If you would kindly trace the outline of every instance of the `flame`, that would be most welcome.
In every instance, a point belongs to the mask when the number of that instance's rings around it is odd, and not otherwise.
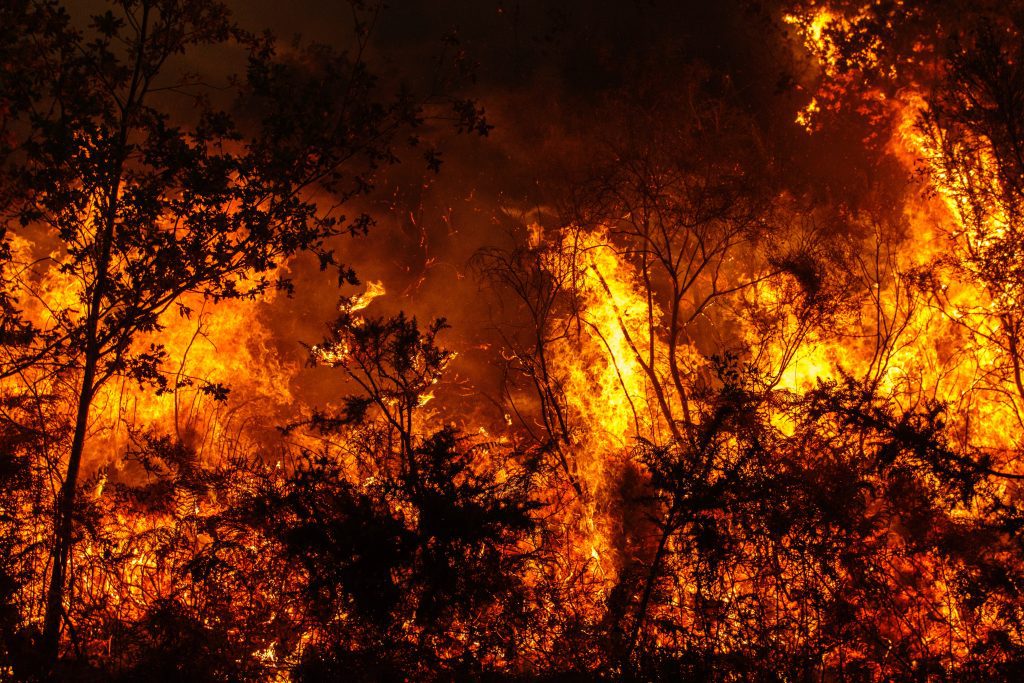
[[[634,436],[650,434],[651,416],[637,414],[637,401],[646,400],[649,388],[647,379],[636,355],[636,340],[650,339],[661,314],[656,308],[649,320],[647,299],[639,288],[636,271],[620,257],[605,231],[573,232],[572,268],[579,278],[578,287],[581,308],[578,314],[582,324],[578,338],[555,355],[556,366],[566,377],[565,392],[587,429],[586,434],[578,436],[600,454],[590,466],[599,470],[604,456],[627,447]],[[594,482],[602,480],[599,472],[594,471]]]
[[[900,160],[909,175],[926,170],[928,186],[935,194],[912,193],[903,209],[908,229],[892,255],[886,276],[879,272],[864,281],[865,302],[857,320],[848,321],[863,339],[878,338],[881,319],[898,323],[905,341],[897,348],[884,351],[886,361],[879,365],[881,349],[862,344],[851,354],[850,340],[835,336],[815,339],[813,345],[800,351],[786,372],[781,387],[803,391],[821,379],[834,378],[839,370],[864,378],[876,372],[880,387],[909,403],[931,386],[934,398],[963,409],[951,412],[952,420],[969,424],[968,441],[1008,453],[1017,446],[1012,434],[1022,415],[1020,401],[981,399],[986,393],[1017,394],[1017,388],[993,385],[991,368],[1000,366],[1001,350],[989,341],[998,335],[1000,323],[994,313],[1001,307],[1018,305],[1010,291],[993,292],[978,280],[964,279],[961,269],[966,254],[976,254],[1006,238],[1009,220],[1001,206],[990,205],[979,223],[967,226],[962,219],[968,212],[962,203],[963,188],[980,180],[976,176],[950,176],[942,165],[932,161],[942,156],[921,115],[929,109],[923,93],[907,86],[888,103],[892,130],[885,151]],[[832,87],[828,79],[843,81],[850,73],[841,69],[839,53],[829,35],[849,33],[858,19],[866,17],[872,5],[865,5],[849,19],[822,7],[801,16],[786,15],[785,21],[800,28],[808,50],[818,58],[826,77],[822,88]],[[919,267],[929,267],[939,285],[933,301],[918,301],[911,310],[897,310],[908,305],[905,281]],[[877,63],[878,45],[871,43],[861,49],[858,66],[863,69]],[[804,126],[819,108],[815,97],[797,117]],[[981,165],[991,170],[995,164],[990,148],[981,147]],[[981,174],[992,181],[998,174],[988,169]],[[865,97],[886,99],[876,91],[864,93]],[[872,245],[864,245],[859,251],[870,254]]]
[[[870,216],[851,216],[849,299],[827,324],[813,324],[792,302],[799,285],[789,273],[751,281],[735,299],[735,308],[772,313],[761,328],[737,313],[715,349],[746,348],[743,360],[770,379],[764,393],[782,405],[826,382],[850,377],[906,410],[933,400],[949,405],[949,431],[962,447],[984,449],[1004,473],[1019,474],[1024,391],[1007,376],[1002,311],[1021,308],[1021,292],[975,278],[970,255],[983,254],[1012,239],[1011,218],[1000,205],[986,206],[977,222],[965,221],[964,185],[998,182],[993,153],[982,148],[979,167],[952,174],[935,160],[943,153],[921,116],[928,106],[924,93],[908,86],[897,95],[857,91],[885,113],[884,152],[900,162],[908,177],[923,169],[922,192],[910,193],[894,225],[880,225]],[[525,247],[540,257],[545,276],[565,283],[572,300],[543,329],[551,406],[536,409],[524,421],[537,428],[544,409],[563,411],[563,425],[535,441],[557,459],[541,491],[547,538],[521,541],[529,552],[546,542],[554,560],[527,559],[522,580],[534,592],[537,611],[554,619],[559,610],[577,610],[584,628],[596,629],[609,618],[617,590],[629,585],[631,565],[652,561],[659,509],[649,502],[649,477],[635,453],[638,444],[675,447],[686,397],[660,395],[660,386],[670,384],[670,356],[693,391],[711,387],[709,348],[687,338],[670,349],[658,293],[612,226],[547,228],[534,223],[525,226]],[[123,381],[106,384],[95,401],[87,452],[90,502],[98,508],[108,541],[85,540],[75,549],[80,599],[130,622],[177,589],[158,539],[173,529],[186,555],[218,543],[195,520],[227,510],[232,502],[210,492],[174,491],[162,510],[145,514],[116,508],[116,484],[149,476],[125,460],[143,426],[193,448],[201,467],[212,468],[237,456],[261,451],[258,425],[307,408],[291,388],[297,368],[279,357],[273,335],[249,301],[211,301],[191,294],[161,317],[161,330],[136,338],[135,353],[163,345],[168,392],[149,391]],[[665,555],[685,558],[666,567],[660,605],[652,607],[650,637],[657,646],[672,647],[682,633],[721,628],[720,654],[743,650],[742,611],[758,591],[774,597],[775,618],[798,614],[812,633],[819,624],[802,610],[800,562],[782,557],[774,578],[761,571],[755,542],[743,541],[729,587],[720,587],[719,623],[702,622],[701,555],[677,537],[664,536]],[[939,662],[970,656],[973,630],[1000,622],[992,605],[972,617],[957,601],[957,568],[951,560],[902,553],[904,519],[880,521],[871,541],[883,549],[904,604],[862,618],[885,620],[880,630],[899,635],[911,621]],[[820,6],[783,17],[799,31],[820,73],[821,87],[795,116],[796,124],[813,133],[853,79],[840,43],[869,15],[868,6],[846,14]],[[83,288],[72,274],[48,266],[47,240],[12,235],[14,281],[28,294],[20,300],[29,319],[41,329],[54,330],[80,316]],[[493,480],[502,485],[515,476],[501,456],[525,439],[505,404],[498,425],[471,425],[479,468],[500,464]],[[382,464],[363,462],[366,433],[351,430],[322,451],[340,461],[352,486],[367,490],[383,481]],[[3,380],[0,394],[73,394],[75,377],[42,371]],[[252,657],[273,666],[294,664],[317,634],[308,630],[293,642],[253,643]],[[424,430],[441,426],[449,418],[434,376],[415,397]],[[353,326],[367,325],[360,313],[387,292],[382,281],[373,281],[339,307]],[[353,352],[343,340],[311,348],[316,362],[343,367]],[[540,628],[522,634],[524,651],[556,650],[559,634]],[[798,422],[768,401],[769,420],[782,440],[795,436]],[[879,67],[881,44],[868,39],[851,71]],[[967,500],[949,513],[953,519],[975,519],[987,513]],[[258,561],[264,549],[254,537],[245,537],[236,550]],[[999,499],[1013,506],[1020,492],[1004,481],[993,485]],[[285,477],[290,468],[285,447],[268,477]],[[395,509],[415,528],[417,510],[401,502]],[[571,596],[568,606],[543,593],[545,585]],[[243,472],[235,483],[242,492],[260,485]],[[720,446],[729,455],[742,448],[732,435]],[[416,623],[405,621],[399,637],[415,638]],[[623,513],[642,499],[644,520]],[[621,491],[634,473],[642,494]],[[214,400],[220,384],[232,387],[226,401]],[[313,443],[297,435],[291,447],[302,451]],[[113,555],[124,559],[112,571],[103,560]],[[836,560],[833,582],[848,580]],[[830,667],[839,655],[827,652],[821,663]],[[1024,645],[1018,633],[1009,635],[1014,646]],[[752,272],[760,263],[734,266]],[[699,414],[687,426],[701,426]]]
[[[365,309],[376,299],[386,294],[386,290],[382,282],[378,281],[369,281],[364,292],[348,301],[343,307],[349,312],[356,312]]]

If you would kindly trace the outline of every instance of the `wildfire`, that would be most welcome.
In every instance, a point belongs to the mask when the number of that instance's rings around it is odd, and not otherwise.
[[[356,312],[364,309],[370,305],[375,299],[386,294],[386,289],[381,281],[369,281],[363,293],[346,302],[345,309],[349,312]]]
[[[867,179],[809,182],[763,139],[730,82],[691,64],[680,97],[650,98],[643,83],[597,112],[615,112],[581,148],[580,175],[540,223],[517,222],[502,247],[482,243],[469,260],[481,286],[476,300],[457,290],[429,293],[427,267],[415,285],[426,303],[392,297],[417,270],[404,262],[341,301],[305,369],[286,359],[269,273],[305,250],[339,271],[339,287],[360,284],[330,249],[374,226],[368,215],[342,227],[333,195],[354,206],[394,181],[390,211],[399,212],[396,137],[453,116],[435,102],[412,106],[403,87],[394,102],[373,102],[378,82],[361,69],[373,8],[354,7],[357,50],[334,56],[323,46],[283,57],[232,25],[196,41],[235,38],[251,51],[249,105],[263,138],[210,113],[181,137],[156,108],[127,115],[129,99],[163,63],[110,71],[116,97],[89,99],[83,119],[100,129],[123,115],[121,169],[92,168],[103,137],[84,128],[66,141],[95,172],[36,195],[3,176],[29,208],[0,226],[0,589],[1,677],[32,669],[34,675],[139,676],[152,662],[224,680],[419,679],[577,676],[740,680],[767,671],[786,679],[928,680],[1007,674],[1024,656],[1019,538],[1024,418],[1024,161],[1005,150],[1018,122],[1001,115],[1024,90],[1013,60],[1013,18],[947,37],[951,48],[918,33],[922,14],[902,2],[796,3],[770,20],[792,28],[793,88],[805,97],[780,119],[810,149],[847,124],[869,162],[847,155]],[[85,45],[70,28],[63,39],[102,56],[94,68],[150,55],[114,53],[123,31],[146,43],[149,2],[91,23],[98,43]],[[457,132],[490,130],[474,102],[452,97]],[[420,213],[409,213],[426,264],[441,263],[434,249],[423,198]],[[448,321],[400,309],[415,304],[471,320],[447,348]],[[7,119],[22,103],[0,92],[0,151],[6,153]],[[464,231],[446,196],[445,237],[458,243]],[[49,638],[53,661],[40,664],[30,652]],[[334,392],[323,402],[303,390],[316,380]],[[192,30],[218,19],[188,7]],[[64,222],[44,223],[43,195]],[[42,163],[23,182],[50,182]],[[172,176],[165,198],[144,193]],[[332,110],[335,90],[358,100]],[[355,157],[364,163],[347,178],[339,169]],[[44,153],[34,140],[11,157]],[[496,225],[522,214],[494,208]],[[150,297],[152,309],[132,309],[132,297]],[[177,163],[174,174],[136,170]],[[162,248],[178,260],[146,260]],[[487,200],[470,194],[474,217]]]
[[[973,213],[964,204],[965,188],[980,181],[976,172],[965,168],[964,175],[951,177],[945,166],[934,162],[943,154],[925,118],[929,106],[921,93],[906,87],[891,105],[891,134],[886,150],[901,161],[909,174],[927,170],[927,183],[905,204],[903,217],[908,227],[901,242],[889,247],[888,262],[865,270],[864,288],[868,296],[859,319],[849,325],[865,340],[883,340],[896,325],[905,339],[897,348],[881,349],[878,341],[854,354],[849,352],[851,340],[821,339],[799,357],[785,375],[788,387],[806,389],[821,379],[833,377],[838,369],[862,378],[874,374],[880,385],[901,401],[914,402],[930,390],[934,399],[964,408],[953,412],[954,419],[964,419],[964,434],[988,447],[1010,452],[1017,446],[1012,425],[1020,424],[1017,401],[979,400],[980,395],[1017,389],[990,385],[992,368],[1000,366],[1000,348],[991,342],[1001,325],[993,312],[1002,305],[996,300],[1013,294],[993,291],[983,283],[963,277],[964,260],[1004,238],[1008,219],[1001,207],[991,204],[977,224],[967,225],[963,219]],[[829,78],[841,78],[834,43],[827,38],[829,30],[841,35],[850,31],[851,23],[823,8],[801,19],[787,14],[786,21],[800,27],[808,48],[823,64],[827,88]],[[922,267],[930,267],[934,279],[932,292],[915,293],[906,289],[908,278]],[[867,45],[858,53],[867,64],[877,60],[877,46]],[[981,167],[992,170],[994,163],[990,149],[981,148]],[[980,174],[991,183],[996,174],[988,169]],[[871,6],[865,5],[858,16],[863,18]],[[809,107],[818,108],[813,98]],[[870,246],[859,251],[870,253]]]

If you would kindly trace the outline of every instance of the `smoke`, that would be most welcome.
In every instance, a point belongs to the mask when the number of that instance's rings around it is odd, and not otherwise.
[[[377,221],[367,236],[339,239],[336,252],[365,281],[382,281],[388,293],[368,308],[370,316],[405,311],[422,319],[446,317],[452,327],[441,340],[458,353],[437,393],[436,405],[445,406],[464,424],[494,424],[501,421],[502,341],[495,321],[512,322],[469,265],[480,248],[525,244],[530,222],[558,229],[580,184],[594,166],[609,162],[609,143],[637,107],[671,125],[689,125],[685,91],[695,81],[752,121],[777,189],[816,208],[827,204],[835,214],[820,218],[839,236],[853,229],[845,217],[866,205],[898,207],[905,171],[878,148],[864,145],[872,123],[854,112],[842,114],[849,119],[810,135],[793,120],[810,99],[817,74],[779,5],[738,0],[722,3],[639,0],[610,3],[487,0],[438,3],[417,0],[386,7],[374,27],[367,60],[388,86],[428,87],[440,54],[458,49],[477,64],[475,80],[462,93],[483,105],[493,129],[486,138],[450,135],[446,126],[435,124],[432,132],[443,151],[441,173],[432,173],[414,153],[379,178],[375,193],[348,212],[368,211]],[[318,342],[336,311],[337,298],[358,293],[359,288],[339,288],[334,274],[320,271],[313,257],[299,257],[285,265],[296,285],[295,295],[255,304],[238,330],[240,350],[253,343],[270,355],[252,357],[255,372],[275,372],[278,393],[307,408],[327,405],[348,391],[336,371],[305,366],[307,344]],[[269,26],[287,47],[294,38],[351,48],[353,17],[345,3],[303,0],[286,4],[262,0],[233,3],[240,24],[255,31]],[[216,83],[245,65],[240,51],[211,47],[196,53],[177,69],[199,71]],[[271,409],[275,421],[295,410]],[[221,311],[214,305],[207,314],[214,325]],[[84,17],[97,2],[78,7]],[[228,401],[243,400],[245,386]],[[444,40],[455,35],[457,47]]]
[[[670,125],[686,126],[692,113],[679,110],[689,83],[696,81],[745,115],[755,126],[757,139],[770,163],[778,191],[855,211],[866,202],[878,203],[878,188],[903,188],[893,180],[903,169],[881,167],[884,155],[863,145],[869,123],[855,119],[811,136],[793,121],[798,110],[807,103],[816,76],[780,6],[739,1],[723,3],[689,2],[551,3],[490,1],[484,2],[402,2],[386,9],[375,27],[370,62],[386,77],[418,84],[429,78],[444,35],[458,35],[460,49],[477,62],[476,82],[465,91],[484,106],[493,129],[487,139],[465,136],[444,139],[441,174],[428,173],[415,158],[408,159],[382,179],[367,208],[378,221],[368,236],[344,240],[337,249],[363,280],[382,280],[389,291],[369,311],[377,316],[402,309],[421,318],[446,317],[453,327],[442,340],[458,352],[436,402],[464,415],[465,405],[490,406],[485,424],[500,420],[501,340],[493,321],[510,313],[491,310],[500,303],[488,295],[468,264],[480,248],[525,243],[529,222],[559,228],[565,208],[593,165],[608,162],[609,144],[632,109],[641,108]],[[290,265],[298,286],[295,298],[279,300],[264,312],[284,356],[297,360],[303,355],[299,341],[317,341],[340,293],[330,275],[318,273],[311,259],[300,259]],[[274,26],[278,33],[337,43],[347,36],[347,22],[333,3],[298,2],[286,14],[274,3],[248,3],[235,9],[244,24]],[[309,368],[295,377],[295,395],[317,404],[337,398],[344,390],[334,372]],[[850,228],[840,217],[823,217],[839,235]]]
[[[548,208],[562,203],[578,170],[594,155],[594,109],[607,106],[638,72],[661,63],[665,88],[675,79],[671,72],[698,58],[761,64],[744,53],[754,46],[737,38],[735,23],[763,21],[739,5],[714,10],[709,4],[633,3],[597,8],[581,1],[552,8],[548,2],[497,2],[399,3],[386,9],[375,27],[369,62],[385,77],[419,86],[430,78],[445,35],[458,35],[460,49],[478,63],[476,83],[464,93],[479,100],[494,128],[486,139],[464,136],[444,139],[442,173],[430,174],[416,158],[407,159],[380,182],[375,195],[365,207],[378,221],[368,236],[342,240],[337,251],[364,281],[381,279],[389,291],[369,312],[379,315],[402,309],[421,318],[446,317],[453,326],[443,340],[460,354],[449,370],[447,386],[453,395],[484,394],[497,400],[500,362],[491,306],[468,263],[479,248],[523,242],[528,221],[559,222]],[[261,318],[273,328],[281,356],[298,361],[304,353],[299,342],[318,341],[341,293],[329,273],[319,273],[312,259],[299,259],[289,266],[297,285],[297,295],[266,307]],[[291,3],[286,13],[278,3],[240,3],[235,9],[243,26],[272,26],[281,37],[301,33],[305,39],[343,45],[349,36],[350,20],[337,3],[307,2]],[[316,404],[340,396],[337,373],[310,368],[296,375],[296,395]],[[754,84],[762,81],[751,74],[741,76]]]

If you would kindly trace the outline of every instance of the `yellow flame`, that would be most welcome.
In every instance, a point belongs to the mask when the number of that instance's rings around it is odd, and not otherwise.
[[[351,299],[345,306],[346,310],[350,312],[356,312],[365,309],[376,299],[386,294],[386,290],[381,280],[367,282],[366,288],[363,293]]]

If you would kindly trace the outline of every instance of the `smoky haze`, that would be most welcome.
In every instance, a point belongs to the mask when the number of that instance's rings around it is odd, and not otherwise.
[[[839,197],[850,207],[889,181],[875,153],[862,145],[864,129],[854,120],[812,136],[794,123],[794,115],[808,100],[817,74],[783,19],[782,7],[739,0],[721,3],[693,2],[487,2],[400,2],[385,9],[373,29],[369,63],[386,80],[421,85],[431,77],[446,36],[458,36],[458,48],[477,64],[475,83],[464,93],[480,101],[493,128],[487,137],[461,136],[444,140],[441,173],[428,173],[415,155],[380,179],[373,199],[365,207],[378,221],[368,236],[341,241],[337,251],[364,281],[381,280],[389,293],[370,310],[378,315],[401,309],[422,319],[444,316],[452,326],[443,341],[459,353],[444,382],[444,406],[491,406],[500,393],[499,339],[494,326],[496,299],[487,295],[468,263],[480,248],[524,242],[526,223],[537,222],[557,227],[566,199],[591,165],[608,153],[605,141],[615,134],[611,121],[631,106],[662,107],[665,122],[686,119],[663,94],[679,89],[697,73],[751,119],[769,159],[780,190],[822,201]],[[301,258],[290,265],[298,289],[294,298],[277,300],[262,311],[283,357],[301,365],[306,353],[300,343],[320,340],[341,293],[331,275],[319,272],[311,258]],[[303,1],[290,3],[242,2],[234,8],[243,27],[269,26],[279,37],[344,46],[351,34],[351,18],[344,3]],[[339,397],[338,374],[322,369],[304,369],[295,376],[295,394],[319,405]]]
[[[348,215],[364,210],[377,221],[368,235],[339,240],[335,250],[363,282],[382,281],[388,293],[368,311],[379,316],[402,310],[423,320],[444,316],[452,326],[441,341],[459,353],[443,380],[437,403],[464,417],[467,405],[487,413],[467,417],[466,424],[502,420],[500,337],[495,320],[514,324],[515,310],[488,293],[469,263],[480,249],[526,243],[526,225],[537,222],[553,229],[568,221],[566,205],[594,167],[608,161],[613,141],[634,108],[652,112],[668,127],[690,125],[685,92],[693,82],[723,98],[753,125],[776,191],[802,197],[811,205],[855,210],[861,202],[898,207],[901,171],[886,165],[885,155],[864,143],[869,125],[850,111],[842,122],[810,135],[793,120],[809,99],[820,73],[784,16],[782,4],[734,0],[718,3],[651,0],[615,3],[466,1],[394,3],[383,10],[373,25],[366,60],[385,85],[423,90],[436,76],[438,59],[459,49],[475,67],[473,82],[461,93],[478,101],[493,127],[487,137],[448,135],[446,126],[434,127],[443,162],[440,173],[429,172],[416,152],[378,177],[375,193],[349,207]],[[292,369],[290,393],[308,407],[331,404],[347,391],[336,371],[306,367],[307,345],[319,341],[336,313],[339,296],[358,294],[359,288],[339,288],[334,274],[321,272],[308,254],[286,265],[297,287],[293,297],[280,296],[258,306],[260,322],[267,328],[274,358]],[[353,17],[348,3],[303,0],[287,3],[260,0],[233,3],[239,25],[253,31],[272,30],[284,52],[296,44],[324,43],[342,50],[353,49]],[[246,67],[238,48],[215,46],[192,51],[173,71],[198,73],[215,86]],[[88,0],[72,8],[79,22],[106,6],[100,0]],[[171,100],[165,104],[188,119],[187,100]],[[294,414],[292,406],[280,406],[274,419],[282,422]],[[845,231],[841,215],[825,217],[835,232]]]

